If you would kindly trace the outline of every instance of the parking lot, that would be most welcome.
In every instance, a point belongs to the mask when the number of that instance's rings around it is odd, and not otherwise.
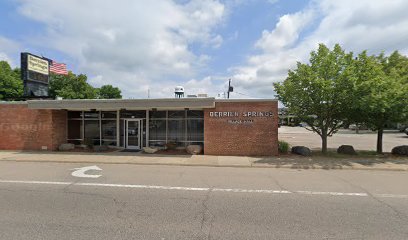
[[[339,132],[328,138],[328,148],[337,149],[341,145],[352,145],[357,150],[376,150],[376,145],[377,136],[376,132],[365,130],[360,130],[360,134],[356,134],[354,130],[342,129]],[[294,146],[305,146],[313,149],[317,149],[321,148],[321,140],[320,136],[301,127],[293,127],[283,126],[279,128],[279,140],[283,140]],[[408,135],[396,131],[385,131],[383,139],[383,148],[384,152],[390,152],[393,147],[400,145],[408,145]]]

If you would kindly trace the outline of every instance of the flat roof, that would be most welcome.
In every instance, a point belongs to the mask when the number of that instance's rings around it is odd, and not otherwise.
[[[183,109],[187,108],[192,109],[214,108],[216,102],[263,102],[278,101],[273,99],[226,99],[204,98],[161,98],[159,99],[75,99],[53,100],[27,100],[28,107],[32,109],[52,109],[59,110],[57,109],[76,110],[89,110],[93,109],[98,110],[116,110],[123,109],[132,110],[161,109]]]

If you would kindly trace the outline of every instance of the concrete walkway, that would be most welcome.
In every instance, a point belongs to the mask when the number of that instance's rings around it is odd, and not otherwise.
[[[393,170],[408,171],[408,158],[404,157],[374,157],[367,158],[355,157],[333,158],[317,156],[309,157],[304,157],[289,155],[274,157],[256,157],[234,156],[185,155],[167,155],[121,152],[98,153],[49,152],[33,151],[35,152],[21,151],[0,151],[0,161],[33,162],[94,163],[129,164],[152,165],[201,166],[224,167],[258,167],[281,168],[304,169],[347,169],[370,170]]]

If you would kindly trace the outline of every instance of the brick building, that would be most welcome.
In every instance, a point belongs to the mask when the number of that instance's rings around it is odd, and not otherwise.
[[[204,146],[204,154],[215,155],[278,155],[278,104],[276,100],[253,99],[245,99],[223,100],[211,98],[182,98],[180,99],[143,99],[87,100],[32,100],[25,102],[8,102],[0,103],[0,150],[56,150],[60,144],[68,142],[78,145],[107,145],[113,147],[135,149],[140,149],[147,146],[154,147],[162,147],[171,142],[181,149],[191,144]]]

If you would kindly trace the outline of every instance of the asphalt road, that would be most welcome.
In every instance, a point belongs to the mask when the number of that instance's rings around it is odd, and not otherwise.
[[[148,166],[117,164],[98,164],[102,171],[90,170],[83,174],[102,175],[98,178],[81,178],[72,176],[73,169],[90,165],[82,164],[0,162],[0,239],[207,239],[388,239],[408,239],[408,172],[388,171],[324,170],[301,170],[258,168],[177,167],[163,166]]]

